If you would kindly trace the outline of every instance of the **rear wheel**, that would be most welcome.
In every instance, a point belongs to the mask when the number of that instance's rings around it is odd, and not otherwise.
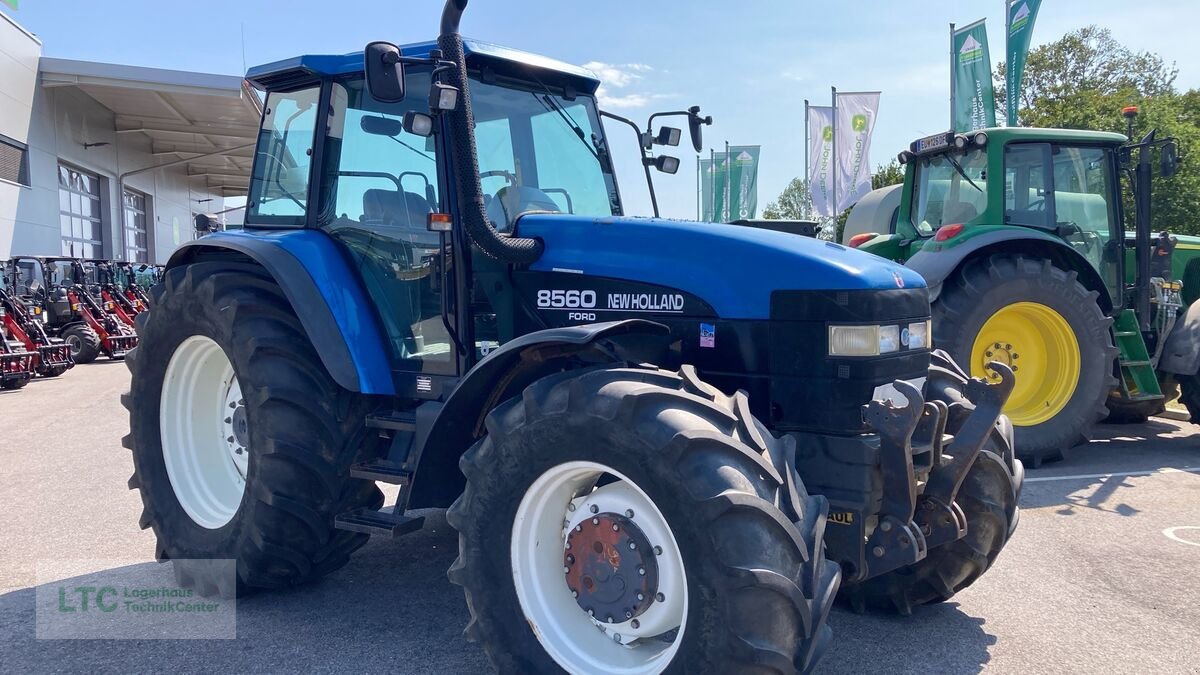
[[[1116,381],[1112,374],[1117,354],[1110,330],[1111,319],[1103,315],[1097,302],[1098,294],[1083,287],[1076,279],[1076,273],[1062,270],[1047,261],[1014,254],[997,254],[969,261],[946,284],[933,309],[934,342],[976,377],[997,377],[986,366],[993,360],[1011,366],[1017,379],[1004,411],[1014,424],[1016,453],[1035,468],[1043,462],[1064,459],[1067,449],[1089,439],[1093,426],[1108,413],[1105,402]]]
[[[468,486],[447,516],[460,535],[460,556],[450,571],[450,579],[464,588],[472,618],[466,635],[481,642],[500,672],[619,672],[623,673],[809,671],[832,638],[825,619],[838,585],[839,569],[824,558],[825,499],[807,495],[783,456],[789,449],[750,417],[744,395],[727,397],[699,381],[689,368],[679,374],[648,369],[602,368],[547,377],[490,413],[487,436],[464,455],[460,463]]]
[[[158,558],[174,560],[177,582],[204,595],[230,595],[256,588],[290,586],[315,579],[342,566],[368,536],[333,529],[334,515],[360,506],[379,508],[383,496],[372,482],[349,478],[349,468],[360,446],[366,399],[338,387],[327,374],[281,290],[260,267],[212,262],[171,269],[154,311],[141,323],[142,339],[126,360],[132,374],[131,391],[123,400],[130,413],[131,433],[123,441],[133,452],[134,472],[128,486],[140,491],[144,508],[139,525],[153,528],[158,541]],[[236,560],[236,578],[222,572],[216,560]]]
[[[1194,375],[1190,376],[1177,376],[1180,386],[1180,401],[1187,409],[1190,415],[1190,421],[1194,424],[1200,424],[1200,375]]]
[[[77,324],[65,330],[62,334],[62,339],[70,346],[72,358],[76,364],[90,363],[98,357],[101,351],[101,340],[94,330],[83,324]]]

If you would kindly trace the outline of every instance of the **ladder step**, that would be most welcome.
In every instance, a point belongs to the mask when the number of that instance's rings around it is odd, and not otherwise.
[[[405,431],[416,431],[416,418],[414,413],[407,411],[402,412],[392,411],[394,412],[368,416],[366,420],[366,426],[372,428]]]
[[[369,462],[362,462],[352,465],[350,469],[350,477],[387,483],[395,485],[408,485],[413,473],[401,465],[382,459]]]
[[[1139,334],[1135,331],[1134,331],[1115,331],[1115,337],[1131,337]]]
[[[1148,359],[1144,361],[1131,361],[1120,363],[1121,367],[1126,368],[1149,366],[1152,364]]]
[[[424,516],[415,517],[395,514],[388,508],[378,511],[366,508],[348,512],[335,517],[335,527],[342,530],[393,537],[417,531],[423,526]]]

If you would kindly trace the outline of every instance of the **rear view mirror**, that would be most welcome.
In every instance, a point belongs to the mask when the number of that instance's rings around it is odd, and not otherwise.
[[[702,131],[702,125],[712,125],[712,116],[702,117],[698,114],[700,110],[699,106],[693,106],[688,109],[689,115],[689,126],[690,134],[694,149],[698,153],[702,151],[703,144]]]
[[[1163,145],[1160,152],[1160,176],[1165,177],[1175,176],[1178,171],[1178,149],[1177,144],[1173,139]]]
[[[364,50],[364,67],[368,91],[372,97],[381,102],[388,103],[401,102],[405,96],[405,88],[404,69],[399,48],[390,42],[376,41],[368,44]]]
[[[403,130],[402,121],[380,116],[363,116],[360,121],[360,126],[363,132],[373,135],[392,137],[398,136]]]

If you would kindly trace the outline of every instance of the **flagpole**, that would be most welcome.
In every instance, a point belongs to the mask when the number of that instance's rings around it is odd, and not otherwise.
[[[810,142],[809,133],[809,100],[805,98],[804,131],[804,182],[811,194],[811,185],[810,180],[811,172],[810,165],[809,146]],[[805,217],[812,215],[806,211]]]
[[[725,188],[724,186],[723,222],[730,222],[730,218],[731,212],[730,208],[731,194],[731,177],[732,163],[730,157],[730,146],[727,140],[725,142]]]
[[[836,87],[831,87],[832,113],[831,125],[832,129],[831,152],[831,163],[832,205],[833,217],[836,221],[838,215],[838,206],[839,204],[837,178],[838,178],[838,155],[837,150],[838,128],[838,117],[837,94]]]
[[[710,160],[709,177],[708,177],[710,189],[709,200],[710,200],[709,211],[710,217],[716,220],[715,207],[715,152],[710,146]]]
[[[1012,100],[1015,93],[1012,86],[1013,81],[1012,70],[1010,42],[1011,38],[1011,23],[1010,0],[1004,0],[1005,8],[1004,12],[1005,20],[1005,48],[1006,70],[1006,80],[1007,84],[1006,88],[1005,113],[1005,126],[1014,126],[1013,120],[1009,119],[1009,112],[1013,107],[1008,102]]]
[[[955,25],[952,21],[950,24],[950,54],[951,58],[950,63],[950,131],[956,131],[955,126],[956,121],[955,110],[955,93],[956,85],[954,37]]]

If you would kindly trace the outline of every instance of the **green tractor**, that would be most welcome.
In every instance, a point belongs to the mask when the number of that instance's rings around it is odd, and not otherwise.
[[[1200,385],[1197,381],[1200,306],[1191,306],[1200,295],[1200,238],[1153,233],[1149,194],[1156,159],[1163,177],[1176,173],[1177,151],[1174,139],[1157,139],[1154,131],[1136,143],[1121,134],[1061,129],[999,128],[963,134],[946,133],[918,140],[898,158],[906,167],[904,184],[870,192],[850,213],[842,240],[849,246],[901,262],[921,273],[931,288],[934,343],[979,377],[995,377],[987,364],[997,360],[1010,366],[1017,380],[1005,411],[1016,428],[1017,451],[1028,465],[1063,459],[1067,449],[1087,439],[1099,421],[1141,421],[1161,410],[1179,385],[1194,420],[1200,413]],[[1131,126],[1136,109],[1125,110]],[[1132,209],[1122,194],[1133,194]]]

